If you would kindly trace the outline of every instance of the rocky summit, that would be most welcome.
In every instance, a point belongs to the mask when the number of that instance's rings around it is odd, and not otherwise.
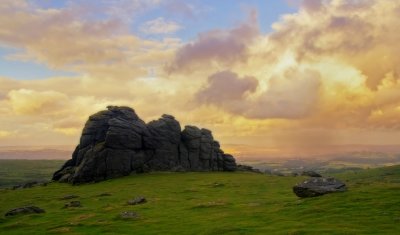
[[[65,163],[62,168],[54,173],[53,180],[63,182],[76,183],[95,182],[136,173],[141,173],[151,171],[235,171],[236,165],[234,157],[221,151],[218,141],[213,140],[212,131],[192,126],[185,126],[182,132],[180,124],[173,116],[164,114],[162,117],[147,124],[141,120],[132,108],[116,106],[108,106],[107,109],[90,116],[83,129],[79,144],[73,153],[72,158]]]

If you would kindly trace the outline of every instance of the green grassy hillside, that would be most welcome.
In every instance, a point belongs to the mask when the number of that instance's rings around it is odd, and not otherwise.
[[[400,166],[344,173],[336,176],[349,184],[349,192],[332,194],[314,198],[299,199],[292,192],[292,186],[305,178],[299,177],[282,177],[240,172],[234,173],[157,173],[134,175],[95,184],[73,186],[66,184],[52,183],[45,187],[41,186],[29,189],[17,190],[0,190],[0,197],[0,234],[181,234],[400,234]],[[25,205],[36,205],[47,211],[43,214],[3,217],[4,213],[10,209]],[[66,201],[59,198],[66,194],[80,195],[79,200],[83,207],[62,209]],[[148,203],[133,206],[127,205],[126,201],[140,195],[147,197]],[[139,214],[138,219],[121,219],[118,215],[124,211],[133,211]],[[112,196],[97,196],[103,193],[110,193]]]

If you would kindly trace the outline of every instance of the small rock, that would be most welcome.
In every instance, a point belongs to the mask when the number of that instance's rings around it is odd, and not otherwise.
[[[225,185],[226,184],[215,182],[212,184],[212,187],[215,187],[213,188],[218,187],[224,187]]]
[[[262,172],[260,170],[253,167],[251,166],[238,164],[236,170],[239,171],[243,171],[257,173],[262,174]]]
[[[75,195],[65,195],[59,199],[64,200],[68,200],[76,198],[79,198],[79,196]]]
[[[11,216],[17,215],[20,214],[28,214],[41,213],[45,213],[45,210],[42,209],[38,207],[34,206],[25,206],[27,207],[22,207],[13,209],[9,211],[5,214],[6,217]]]
[[[16,185],[11,188],[13,190],[23,189],[30,188],[38,186],[47,186],[48,182],[42,182],[34,181],[30,181],[32,182],[23,183],[25,184]]]
[[[278,171],[274,171],[273,174],[273,175],[277,176],[281,176],[282,177],[287,176],[283,173]]]
[[[120,214],[120,218],[125,219],[135,219],[139,217],[139,216],[136,212],[130,211],[125,211],[121,213]]]
[[[139,196],[132,200],[130,200],[126,203],[129,205],[133,205],[142,204],[147,202],[146,198],[145,198],[141,196]]]
[[[14,186],[11,188],[14,190],[20,189],[31,188],[39,184],[37,181],[31,181],[33,182],[29,182],[22,184]]]
[[[113,195],[109,193],[108,193],[102,193],[96,196],[100,197],[111,196]]]
[[[334,178],[314,177],[303,181],[304,182],[298,184],[293,187],[293,192],[299,197],[311,197],[320,196],[329,193],[339,192],[343,192],[347,190],[346,185],[342,182]]]
[[[304,171],[300,174],[303,176],[317,177],[321,177],[323,176],[318,173],[314,171],[310,170],[311,171]]]
[[[81,205],[80,201],[73,201],[66,203],[64,206],[64,208],[75,207],[81,207]]]

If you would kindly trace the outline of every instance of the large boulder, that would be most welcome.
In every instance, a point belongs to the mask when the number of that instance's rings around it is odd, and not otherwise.
[[[200,167],[200,152],[201,134],[202,136],[201,131],[198,127],[192,126],[185,126],[185,127],[181,134],[181,138],[182,142],[180,148],[180,154],[181,162],[187,167],[192,170],[198,170]]]
[[[194,126],[186,126],[182,132],[180,124],[172,115],[163,114],[160,119],[146,123],[140,119],[133,109],[128,107],[108,106],[107,109],[90,116],[83,129],[80,141],[70,159],[53,175],[53,180],[72,183],[94,182],[131,174],[132,172],[139,173],[151,171],[169,171],[179,169],[183,171],[234,171],[236,167],[235,159],[221,150],[219,143],[215,141],[210,130],[198,128]]]
[[[312,177],[298,184],[293,187],[293,192],[299,197],[305,198],[306,197],[314,197],[319,196],[330,193],[339,192],[343,192],[347,190],[346,185],[342,182],[336,179],[331,177],[327,178],[321,177]]]
[[[168,170],[174,167],[179,164],[179,146],[181,139],[181,130],[180,123],[176,121],[174,117],[170,115],[165,114],[159,119],[148,123],[147,127],[149,131],[150,135],[144,139],[144,144],[147,149],[153,150],[151,153],[151,159],[149,162],[149,164],[153,170]]]

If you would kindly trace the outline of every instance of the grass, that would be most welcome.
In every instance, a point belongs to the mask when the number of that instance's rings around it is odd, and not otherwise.
[[[242,172],[230,173],[219,172],[209,173],[156,173],[135,175],[93,184],[74,186],[66,184],[52,183],[45,187],[37,187],[21,190],[0,190],[0,210],[2,214],[15,207],[33,204],[46,210],[45,214],[0,217],[0,234],[181,234],[400,234],[400,166],[343,173],[335,176],[347,183],[349,188],[348,192],[332,194],[314,198],[300,199],[292,193],[292,186],[304,177],[282,177]],[[66,201],[59,198],[67,194],[73,194],[81,196],[77,200],[81,201],[83,207],[62,209]],[[144,204],[130,206],[125,203],[137,196],[145,196],[148,202]],[[124,211],[133,211],[139,214],[138,219],[121,219],[118,215]],[[103,193],[110,193],[110,196],[98,196]]]

